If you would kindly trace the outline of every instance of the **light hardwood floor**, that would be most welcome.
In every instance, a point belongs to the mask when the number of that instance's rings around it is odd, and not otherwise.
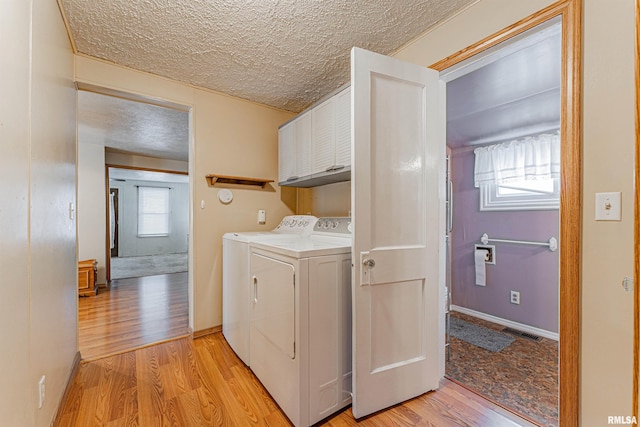
[[[187,273],[172,274],[114,281],[109,289],[101,289],[97,297],[81,298],[79,302],[79,339],[83,362],[71,386],[65,406],[60,408],[57,426],[151,426],[174,426],[178,427],[263,425],[268,426],[290,426],[289,421],[253,374],[237,357],[219,332],[193,340],[188,335]],[[524,426],[532,426],[528,422],[450,381],[444,380],[440,389],[358,421],[354,419],[349,408],[320,424],[330,426]]]
[[[89,360],[114,354],[174,338],[188,335],[188,272],[127,279],[114,280],[109,288],[99,288],[98,295],[79,298],[78,315],[79,349],[83,360]]]
[[[289,421],[249,369],[238,359],[226,342],[221,332],[196,339],[184,338],[81,364],[79,371],[70,389],[66,405],[60,409],[58,427],[74,426],[171,426],[182,427],[215,426],[290,426]],[[440,426],[528,426],[532,425],[498,406],[492,404],[452,382],[444,380],[440,389],[358,421],[354,419],[349,408],[322,423],[328,426]]]

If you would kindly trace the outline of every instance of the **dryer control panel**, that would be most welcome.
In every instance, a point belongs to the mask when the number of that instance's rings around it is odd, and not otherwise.
[[[351,235],[351,217],[322,217],[324,218],[319,218],[313,230],[314,234],[320,233],[325,234],[325,233],[336,234],[344,234]]]

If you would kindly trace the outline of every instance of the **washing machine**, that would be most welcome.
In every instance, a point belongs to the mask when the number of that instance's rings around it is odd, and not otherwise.
[[[319,218],[311,235],[273,241],[254,242],[251,246],[251,283],[250,366],[252,370],[293,424],[298,427],[312,425],[349,405],[351,401],[351,241],[350,218]]]
[[[223,317],[222,328],[223,335],[230,346],[238,356],[246,365],[250,364],[249,328],[250,322],[250,245],[254,242],[275,240],[308,235],[312,232],[318,218],[310,215],[293,215],[284,217],[280,223],[274,230],[261,232],[234,232],[224,234],[222,240],[223,250],[222,259],[223,263],[222,274]]]

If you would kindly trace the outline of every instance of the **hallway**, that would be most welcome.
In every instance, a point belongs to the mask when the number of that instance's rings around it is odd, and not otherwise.
[[[82,364],[70,389],[67,401],[60,409],[58,421],[54,426],[91,426],[118,425],[194,427],[199,426],[290,426],[289,421],[254,375],[233,352],[220,332],[193,340],[185,338]],[[528,427],[532,424],[454,383],[445,379],[438,391],[427,393],[356,422],[349,407],[317,425],[326,426],[423,426],[446,427],[455,426]]]
[[[78,324],[79,348],[83,360],[91,360],[143,347],[152,344],[188,335],[188,272],[127,279],[113,280],[108,288],[101,288],[96,296],[78,298]]]

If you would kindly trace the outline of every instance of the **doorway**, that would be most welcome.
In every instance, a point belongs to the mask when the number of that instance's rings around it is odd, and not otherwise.
[[[447,82],[447,140],[449,155],[449,177],[448,276],[450,302],[446,376],[536,422],[549,426],[558,425],[558,251],[548,241],[557,242],[559,224],[561,33],[561,19],[554,18],[441,73],[441,78]]]
[[[578,354],[580,261],[580,226],[581,222],[580,201],[581,188],[580,183],[580,134],[581,104],[580,91],[581,57],[580,34],[582,6],[581,1],[560,1],[513,25],[431,66],[432,68],[442,72],[463,62],[483,52],[554,18],[562,19],[561,35],[562,45],[560,99],[560,135],[561,157],[560,164],[563,172],[559,181],[560,202],[559,215],[559,312],[558,332],[559,340],[559,419],[562,425],[578,425],[578,399],[579,393],[578,382],[579,362]]]
[[[190,310],[188,260],[190,255],[188,238],[191,225],[190,205],[191,189],[189,181],[190,111],[185,107],[145,100],[138,97],[93,87],[80,87],[78,94],[78,207],[78,243],[80,256],[98,259],[98,283],[102,284],[96,296],[79,300],[78,325],[79,346],[83,359],[89,360],[188,335]],[[182,267],[174,271],[148,270],[155,265],[151,261],[158,257],[179,255]],[[128,273],[113,278],[112,258],[130,261]],[[161,269],[173,266],[167,260],[157,263]],[[118,168],[110,168],[110,164],[119,164]],[[88,205],[94,208],[89,215]]]

